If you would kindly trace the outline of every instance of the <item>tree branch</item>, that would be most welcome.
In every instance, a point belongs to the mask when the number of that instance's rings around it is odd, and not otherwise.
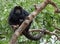
[[[55,35],[56,36],[59,41],[60,39],[60,38],[56,33],[48,31],[49,30],[45,30],[45,34],[51,35]],[[29,31],[31,32],[42,32],[42,29],[33,29],[31,30]]]
[[[20,36],[24,30],[38,13],[41,12],[49,3],[52,4],[53,6],[57,8],[56,6],[55,3],[51,2],[51,0],[45,0],[44,2],[42,2],[40,6],[35,5],[36,10],[32,12],[31,14],[25,19],[25,21],[21,24],[21,26],[15,31],[15,33],[13,34],[9,44],[16,44],[16,43],[18,36]],[[49,33],[49,31],[46,32]],[[51,32],[50,34],[52,34]],[[51,2],[51,3],[50,2]],[[56,35],[57,36],[57,35]]]

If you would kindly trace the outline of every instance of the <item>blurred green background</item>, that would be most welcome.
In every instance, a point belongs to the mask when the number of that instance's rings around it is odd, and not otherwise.
[[[22,6],[24,9],[27,10],[29,13],[33,12],[35,9],[34,6],[33,6],[34,4],[38,4],[38,5],[41,4],[44,0],[0,0],[0,44],[8,44],[11,38],[12,35],[13,34],[13,32],[10,26],[9,26],[9,24],[8,24],[8,17],[11,10],[14,6],[19,5]],[[54,13],[54,7],[52,7],[52,5],[47,5],[47,7],[40,13],[35,18],[35,19],[33,19],[33,23],[32,23],[31,29],[40,29],[40,28],[43,28],[43,24],[47,30],[48,29],[49,31],[54,31],[55,28],[53,27],[53,25],[59,28],[60,27],[60,14],[59,13]],[[53,44],[53,42],[50,39],[52,37],[50,35],[46,35],[44,37],[43,36],[41,40],[38,41],[31,41],[31,40],[29,40],[23,36],[22,36],[18,38],[18,44],[44,44],[44,40],[48,41],[48,44]],[[60,8],[60,1],[59,0],[53,0],[58,6]],[[56,41],[56,42],[54,42],[54,44],[60,44],[59,40]],[[54,41],[54,40],[53,40]]]

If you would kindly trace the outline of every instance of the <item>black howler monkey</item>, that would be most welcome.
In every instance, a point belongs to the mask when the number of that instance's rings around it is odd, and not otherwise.
[[[15,31],[22,23],[29,14],[29,13],[20,6],[16,6],[11,10],[8,20],[9,24],[11,25],[14,30]],[[22,33],[24,34],[22,35],[26,35],[24,36],[31,40],[35,40],[35,41],[40,39],[42,35],[38,34],[40,35],[34,36],[31,34],[30,35],[29,29],[31,25],[32,21],[30,23]],[[17,28],[16,29],[16,27],[17,27]]]

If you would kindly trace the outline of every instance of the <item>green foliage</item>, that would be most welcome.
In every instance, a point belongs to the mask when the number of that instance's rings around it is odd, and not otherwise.
[[[2,37],[6,37],[2,39],[0,39],[0,44],[8,44],[9,41],[13,33],[12,29],[11,28],[8,23],[8,19],[9,13],[12,8],[17,5],[19,5],[23,7],[25,9],[30,13],[33,11],[35,10],[33,9],[35,9],[33,5],[35,4],[39,4],[45,0],[0,0],[0,33],[3,35],[0,35]],[[49,5],[38,15],[37,16],[33,21],[31,28],[38,29],[43,28],[43,24],[44,25],[46,29],[50,31],[54,31],[54,29],[53,25],[59,27],[60,27],[60,14],[56,14],[58,13],[54,14],[54,8],[50,5]],[[27,41],[26,38],[23,36],[19,37],[18,40],[19,42],[17,43],[22,44],[39,44],[41,42],[37,41],[32,41],[27,39]],[[53,0],[58,6],[59,7],[60,7],[60,3],[59,0]],[[49,39],[50,37],[50,35],[46,37],[45,38]],[[25,39],[26,41],[23,40]]]

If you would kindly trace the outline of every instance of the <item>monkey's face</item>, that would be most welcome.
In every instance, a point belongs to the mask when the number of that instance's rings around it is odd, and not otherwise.
[[[14,14],[19,15],[22,13],[22,7],[20,6],[16,6],[14,9]]]
[[[21,10],[20,9],[16,9],[15,12],[16,15],[21,14]]]

